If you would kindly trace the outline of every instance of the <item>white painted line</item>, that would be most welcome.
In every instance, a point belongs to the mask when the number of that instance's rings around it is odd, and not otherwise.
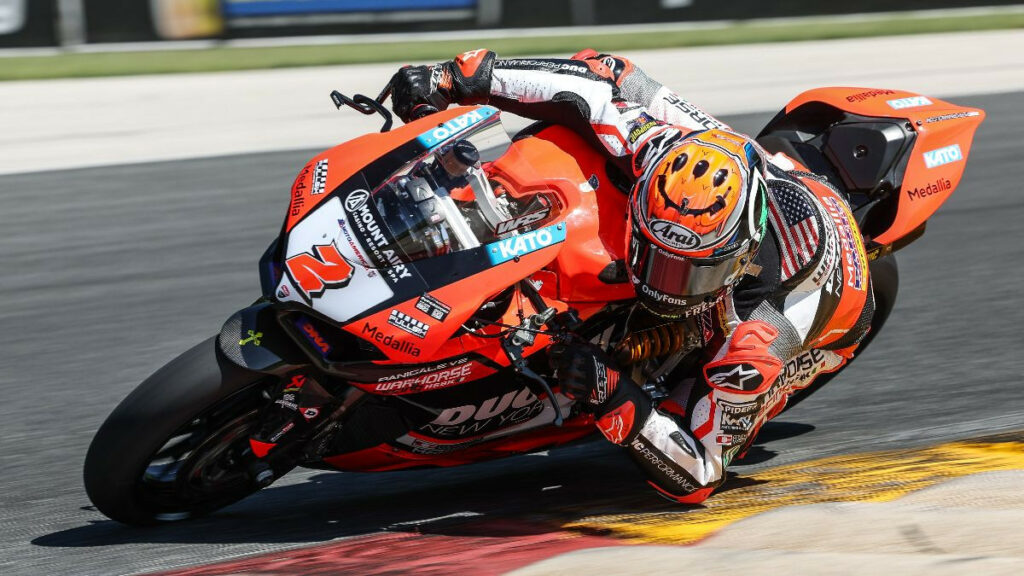
[[[331,90],[376,95],[397,68],[395,63],[214,73],[8,82],[0,83],[0,174],[292,150],[323,149],[380,128],[379,118],[334,109],[328,96]],[[854,86],[872,88],[897,88],[940,98],[1024,90],[1024,29],[774,44],[745,45],[623,52],[649,74],[717,116],[780,109],[800,92],[819,86]],[[680,63],[698,63],[703,73],[697,77]],[[521,127],[527,122],[507,116],[506,126]]]
[[[326,35],[220,40],[192,40],[87,44],[61,48],[0,48],[0,57],[42,56],[69,53],[85,53],[194,50],[217,48],[245,48],[392,43],[478,39],[482,42],[500,38],[545,37],[553,36],[586,37],[601,34],[660,33],[727,28],[738,25],[749,26],[785,26],[795,24],[813,25],[830,22],[850,23],[886,21],[896,18],[918,18],[922,19],[1019,14],[1024,13],[1024,5],[998,6],[848,14],[754,19],[744,19],[616,25],[540,27],[508,29],[486,29],[368,34]]]
[[[481,516],[484,514],[480,513],[467,511],[465,512],[459,512],[437,517],[425,519],[402,522],[394,523],[388,526],[391,528],[398,526],[418,526],[443,520],[455,518],[464,518]]]

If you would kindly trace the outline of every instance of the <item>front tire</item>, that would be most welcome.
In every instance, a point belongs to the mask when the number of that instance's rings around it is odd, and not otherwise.
[[[98,431],[87,452],[84,468],[84,481],[87,494],[98,510],[112,519],[127,524],[142,525],[203,515],[241,499],[258,489],[250,477],[249,470],[254,458],[248,448],[248,438],[258,422],[258,411],[265,402],[264,390],[276,384],[276,379],[241,369],[220,357],[215,337],[206,340],[179,356],[148,378],[117,406]],[[273,470],[278,477],[288,470]]]

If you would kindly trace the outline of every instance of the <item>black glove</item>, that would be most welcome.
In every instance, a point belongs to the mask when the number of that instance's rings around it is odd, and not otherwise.
[[[442,64],[431,66],[406,66],[399,70],[392,78],[392,99],[394,112],[405,122],[446,108],[451,102],[438,88],[435,77],[440,75],[439,68]]]
[[[491,51],[477,50],[459,55],[456,59],[429,66],[408,66],[401,69],[392,77],[392,99],[394,112],[405,122],[448,107],[452,103],[468,104],[486,102],[490,89],[491,73],[496,55]]]
[[[576,341],[568,343],[559,343],[551,346],[549,353],[550,362],[561,388],[562,393],[572,399],[582,401],[584,406],[596,411],[603,407],[616,391],[620,380],[620,373],[610,366],[611,362],[600,348],[590,343]]]

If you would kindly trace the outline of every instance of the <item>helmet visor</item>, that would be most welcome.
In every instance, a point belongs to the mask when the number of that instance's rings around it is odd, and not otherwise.
[[[690,308],[700,306],[708,296],[717,296],[722,289],[733,284],[743,273],[749,259],[749,253],[745,246],[722,255],[705,258],[687,258],[670,253],[649,242],[637,242],[639,232],[634,232],[630,248],[629,266],[639,295],[645,300],[657,303],[659,308],[672,307]]]

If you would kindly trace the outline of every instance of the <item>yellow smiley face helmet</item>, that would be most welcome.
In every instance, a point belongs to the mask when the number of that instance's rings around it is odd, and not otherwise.
[[[712,307],[730,292],[755,256],[766,228],[767,214],[767,196],[762,157],[756,145],[747,137],[724,130],[708,130],[687,135],[670,148],[661,159],[648,164],[640,176],[629,204],[629,223],[627,227],[628,271],[640,303],[655,314],[670,318],[691,316]]]

